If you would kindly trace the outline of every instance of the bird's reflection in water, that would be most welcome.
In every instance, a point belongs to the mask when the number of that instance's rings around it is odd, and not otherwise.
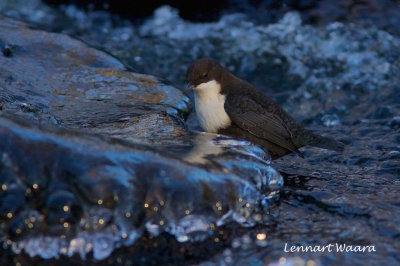
[[[193,135],[193,146],[191,150],[185,154],[184,154],[182,159],[189,163],[198,164],[206,164],[220,161],[222,156],[227,159],[233,156],[245,156],[252,160],[265,164],[269,164],[270,160],[269,155],[265,153],[262,149],[254,145],[247,141],[238,139],[233,139],[226,136],[203,132],[195,132]]]

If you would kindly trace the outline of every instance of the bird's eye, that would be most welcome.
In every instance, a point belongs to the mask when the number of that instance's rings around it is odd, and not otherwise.
[[[208,73],[206,72],[202,74],[201,77],[203,78],[207,77]]]

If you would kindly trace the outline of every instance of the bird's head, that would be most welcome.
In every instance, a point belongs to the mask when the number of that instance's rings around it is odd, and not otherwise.
[[[193,89],[197,92],[212,89],[217,85],[218,87],[220,84],[221,75],[223,71],[223,69],[220,64],[211,59],[205,58],[204,59],[200,59],[193,62],[189,67],[187,71],[187,75],[189,83],[189,89]]]

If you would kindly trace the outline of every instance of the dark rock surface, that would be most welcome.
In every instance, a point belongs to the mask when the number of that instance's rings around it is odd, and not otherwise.
[[[41,124],[49,124],[70,129],[77,129],[127,139],[137,139],[143,142],[150,141],[160,144],[169,139],[178,141],[185,133],[184,129],[178,120],[167,114],[178,116],[188,111],[188,99],[178,90],[169,85],[165,85],[152,76],[137,74],[127,71],[123,65],[116,59],[102,52],[89,47],[65,35],[57,34],[51,34],[41,31],[33,31],[22,24],[0,16],[1,29],[0,41],[3,45],[11,47],[8,55],[3,55],[1,59],[0,80],[3,112],[10,112],[27,118]]]

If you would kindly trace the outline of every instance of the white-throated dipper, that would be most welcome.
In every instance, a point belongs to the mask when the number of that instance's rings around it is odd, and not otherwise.
[[[344,148],[344,144],[336,140],[318,135],[300,125],[275,102],[263,93],[247,82],[236,77],[214,60],[205,58],[197,60],[190,65],[187,72],[190,87],[194,92],[196,113],[201,127],[208,132],[217,133],[244,139],[259,145],[274,158],[282,156],[291,152],[295,152],[303,157],[298,148],[308,145],[342,152]]]

